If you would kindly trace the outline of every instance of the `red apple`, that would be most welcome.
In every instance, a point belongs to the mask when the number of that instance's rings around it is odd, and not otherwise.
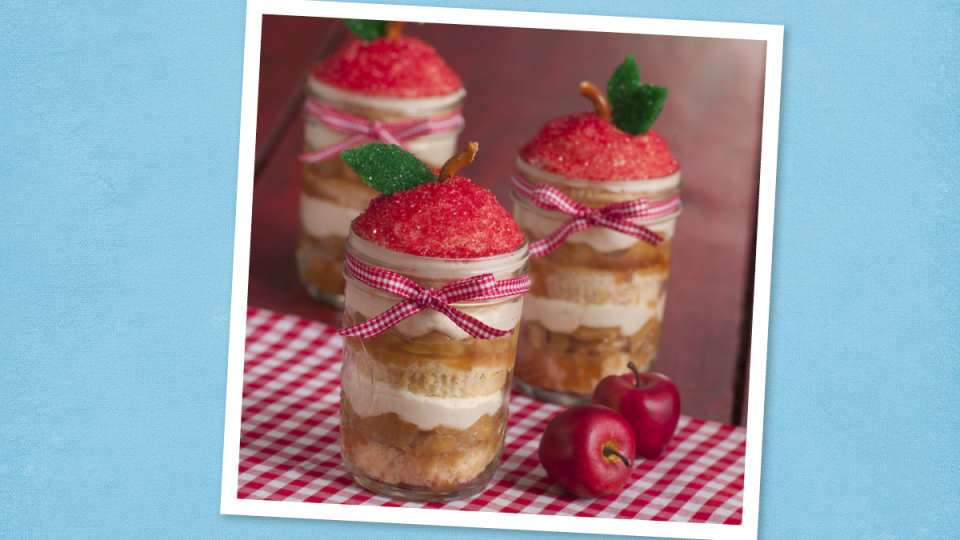
[[[630,426],[623,417],[611,409],[597,405],[587,404],[572,407],[558,414],[548,424],[539,444],[539,458],[550,478],[574,496],[595,498],[620,490],[633,473],[633,462],[627,457],[634,455],[634,438]]]
[[[632,361],[628,364],[634,375],[610,376],[600,381],[594,391],[592,398],[593,403],[606,406],[619,412],[630,423],[636,444],[636,457],[654,458],[662,454],[675,433],[680,414],[680,397],[676,385],[666,376],[655,373],[640,373]]]

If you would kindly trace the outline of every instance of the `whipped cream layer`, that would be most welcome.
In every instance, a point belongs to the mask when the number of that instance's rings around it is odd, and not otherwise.
[[[454,323],[448,316],[428,308],[398,323],[394,327],[399,333],[408,338],[419,338],[435,330],[455,340],[473,339],[470,335]],[[513,330],[519,322],[522,310],[522,303],[519,299],[506,301],[501,300],[472,304],[453,304],[455,308],[498,330]],[[345,294],[346,298],[345,303],[350,310],[360,314],[369,319],[376,317],[400,302],[399,297],[378,291],[373,291],[362,285],[356,285],[348,280]]]
[[[406,422],[416,425],[420,430],[427,431],[443,426],[459,430],[466,430],[484,415],[494,415],[504,404],[504,396],[501,389],[487,396],[466,398],[436,397],[412,393],[408,390],[393,387],[381,381],[374,382],[358,373],[351,373],[344,377],[341,384],[353,410],[358,416],[365,418],[393,412]]]
[[[538,322],[549,331],[567,334],[573,333],[578,327],[603,328],[619,328],[622,335],[632,335],[639,331],[652,316],[662,321],[666,295],[661,295],[653,305],[646,303],[631,305],[603,304],[583,304],[535,296],[531,294],[525,298],[523,316],[524,322]]]
[[[320,238],[331,236],[346,238],[349,233],[351,221],[361,214],[359,210],[342,206],[330,201],[310,196],[302,192],[300,203],[300,214],[301,224],[304,230],[313,237]]]
[[[436,115],[437,111],[452,107],[462,100],[466,92],[462,90],[443,96],[410,99],[367,96],[352,93],[337,89],[310,78],[308,82],[308,91],[334,106],[340,103],[347,103],[354,107],[365,109],[375,109],[386,113],[412,117],[427,117]],[[453,129],[447,131],[430,134],[404,141],[411,152],[428,164],[439,167],[457,151],[457,140],[461,129]],[[325,126],[312,116],[306,115],[305,139],[310,149],[315,150],[337,143],[354,135],[332,129]]]

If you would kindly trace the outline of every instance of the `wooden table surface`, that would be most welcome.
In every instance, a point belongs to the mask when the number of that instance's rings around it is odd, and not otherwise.
[[[671,377],[680,387],[683,414],[743,426],[747,401],[745,388],[749,349],[765,54],[765,43],[739,40],[459,26],[409,24],[403,30],[432,44],[462,78],[467,92],[465,108],[466,128],[460,139],[479,141],[480,151],[467,176],[492,191],[509,210],[508,180],[516,150],[547,120],[567,113],[590,110],[590,104],[577,93],[579,81],[590,80],[602,88],[615,67],[630,53],[636,57],[645,82],[667,87],[670,95],[654,129],[664,137],[682,165],[684,210],[677,222],[660,354],[654,369]],[[337,311],[310,299],[298,281],[294,263],[298,219],[301,167],[296,158],[303,146],[302,86],[310,66],[347,37],[339,20],[265,15],[263,19],[248,304],[339,325]]]

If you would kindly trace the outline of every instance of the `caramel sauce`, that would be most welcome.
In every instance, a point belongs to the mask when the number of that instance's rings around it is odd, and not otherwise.
[[[401,334],[394,327],[372,338],[345,337],[345,346],[364,351],[367,356],[381,363],[409,369],[432,369],[436,362],[441,362],[444,367],[468,372],[477,366],[502,373],[505,377],[513,367],[516,350],[518,333],[517,329],[505,336],[493,339],[454,339],[437,331],[432,331],[422,337],[410,338]],[[367,317],[349,310],[345,315],[345,326],[351,326],[366,321]]]

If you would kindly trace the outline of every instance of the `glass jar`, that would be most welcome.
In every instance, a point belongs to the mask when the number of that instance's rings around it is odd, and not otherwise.
[[[520,390],[539,399],[569,405],[588,402],[597,383],[606,376],[630,373],[628,363],[633,362],[642,371],[648,371],[658,355],[672,242],[680,206],[670,215],[647,221],[635,220],[659,235],[664,240],[654,247],[635,237],[601,226],[592,227],[570,235],[555,250],[540,258],[531,259],[531,290],[524,303],[516,364],[516,383]],[[531,183],[552,185],[574,200],[594,209],[644,197],[650,202],[662,201],[680,193],[680,172],[664,178],[639,181],[595,181],[571,178],[538,169],[517,158],[517,172]],[[531,242],[549,235],[573,216],[541,209],[513,190],[514,217]]]
[[[363,183],[337,154],[323,161],[304,164],[301,188],[300,229],[296,254],[298,274],[311,297],[342,308],[344,284],[341,267],[346,255],[344,242],[350,228],[350,224],[378,193]],[[465,95],[463,88],[448,95],[425,98],[390,98],[361,95],[337,89],[310,77],[307,84],[307,94],[313,100],[356,116],[388,123],[398,121],[448,117],[462,106]],[[404,140],[409,150],[430,166],[439,168],[458,150],[457,139],[463,127]],[[353,135],[330,128],[305,112],[304,152],[308,153],[345,140]]]
[[[507,424],[509,399],[523,295],[453,304],[455,308],[499,330],[514,330],[508,335],[494,339],[474,339],[443,314],[428,308],[406,319],[373,338],[345,337],[341,381],[341,454],[348,471],[362,487],[391,498],[419,501],[448,501],[473,495],[485,489],[500,461]],[[489,273],[499,280],[521,277],[529,270],[527,243],[511,253],[478,259],[445,259],[421,257],[389,250],[362,239],[351,231],[346,243],[347,251],[362,264],[396,272],[427,288],[438,289],[454,281]],[[346,272],[344,327],[359,324],[378,315],[402,300],[399,296],[366,285]]]

